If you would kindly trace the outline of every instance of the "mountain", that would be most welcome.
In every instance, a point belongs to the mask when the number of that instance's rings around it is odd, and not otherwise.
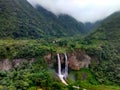
[[[116,42],[116,43],[120,42],[120,12],[117,12],[113,14],[108,17],[103,21],[101,22],[101,26],[100,24],[98,28],[97,26],[97,28],[93,33],[88,36],[89,39],[94,39],[105,40],[111,42]]]
[[[42,32],[40,28],[38,27],[39,25],[39,20],[37,19],[40,19],[39,14],[39,13],[35,11],[33,7],[25,0],[0,0],[0,36],[1,38],[8,37],[8,38],[10,37],[14,38],[27,37],[40,37],[40,32],[42,35]]]
[[[111,84],[111,85],[113,84],[120,85],[120,71],[119,73],[120,67],[120,12],[117,12],[113,14],[108,17],[102,22],[101,21],[101,25],[97,28],[96,29],[93,33],[87,36],[85,40],[89,43],[86,44],[92,45],[94,46],[95,45],[93,52],[94,54],[91,55],[96,55],[97,59],[98,57],[99,64],[94,67],[93,70],[94,73],[99,82],[103,84]]]
[[[49,36],[58,36],[56,37],[65,36],[69,36],[79,34],[84,34],[85,32],[85,27],[83,23],[77,21],[73,18],[67,15],[63,15],[57,16],[43,8],[44,7],[38,6],[35,8],[26,1],[28,0],[0,0],[0,38],[39,38]]]
[[[97,21],[93,23],[88,22],[84,23],[85,29],[85,33],[89,33],[95,30],[92,30],[96,28],[101,24],[102,20],[99,21]]]
[[[54,36],[54,35],[59,34],[56,36],[61,35],[74,35],[79,33],[80,34],[86,33],[85,32],[84,24],[80,22],[77,21],[73,18],[68,15],[61,15],[57,16],[52,13],[49,11],[48,11],[42,7],[38,5],[36,8],[40,13],[40,14],[44,16],[47,22],[46,21],[46,25],[48,25],[46,28],[47,32],[48,32]],[[57,32],[59,33],[56,33]]]

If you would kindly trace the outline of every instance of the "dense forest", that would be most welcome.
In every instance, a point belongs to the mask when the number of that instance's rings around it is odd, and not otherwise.
[[[88,23],[90,22],[84,24],[67,15],[63,15],[57,16],[38,5],[36,8],[32,7],[26,0],[0,0],[0,90],[78,90],[72,86],[78,86],[80,90],[86,89],[87,90],[120,90],[120,12],[117,12],[111,15],[102,21],[99,21],[95,23]],[[76,60],[80,58],[83,60],[79,61],[73,61],[72,63],[80,62],[84,62],[84,57],[90,57],[90,62],[89,67],[84,66],[78,69],[74,69],[69,66],[69,74],[66,81],[69,85],[64,85],[60,80],[57,74],[56,68],[56,57],[57,53],[63,54],[67,53],[68,58],[73,55],[79,55]],[[51,54],[50,62],[46,60],[45,56]]]
[[[32,38],[41,38],[49,36],[56,37],[68,36],[72,36],[76,34],[84,34],[88,32],[86,31],[91,31],[86,29],[86,28],[88,25],[83,23],[79,22],[73,18],[67,15],[63,15],[57,16],[43,8],[44,7],[38,6],[35,8],[30,5],[26,0],[0,0],[0,27],[3,27],[1,28],[0,29],[0,38]],[[89,24],[89,28],[90,27],[93,28],[94,24]]]

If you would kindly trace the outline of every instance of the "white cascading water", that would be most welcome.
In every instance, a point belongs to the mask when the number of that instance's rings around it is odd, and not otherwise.
[[[68,59],[66,53],[64,54],[65,56],[65,78],[69,77],[68,76]]]
[[[61,67],[60,56],[61,55],[57,54],[58,60],[58,75],[61,75]]]
[[[65,80],[66,79],[63,79],[68,77],[68,59],[66,53],[64,54],[65,56],[65,72],[63,74],[61,73],[62,69],[61,68],[61,63],[60,56],[61,55],[57,54],[58,62],[58,75],[60,79],[62,82],[63,83],[66,85],[68,85]],[[79,87],[75,86],[73,86],[73,88],[80,89]]]
[[[57,54],[58,60],[58,75],[60,79],[62,82],[63,83],[66,85],[68,85],[64,79],[65,78],[65,74],[62,74],[61,71],[61,65],[60,56],[61,55]],[[66,71],[65,70],[65,72],[66,72]]]

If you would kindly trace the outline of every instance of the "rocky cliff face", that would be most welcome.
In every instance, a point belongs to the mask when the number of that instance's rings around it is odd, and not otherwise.
[[[83,51],[82,50],[78,50],[76,51],[67,53],[68,59],[68,65],[70,69],[75,70],[80,70],[82,68],[88,68],[91,62],[91,58]],[[22,64],[26,61],[28,61],[31,65],[32,61],[33,63],[35,59],[28,60],[24,59],[16,59],[12,60],[5,59],[1,60],[0,61],[0,70],[5,70],[7,71],[14,67],[15,68]],[[47,55],[46,54],[44,58],[48,64],[48,66],[52,66],[49,64],[53,64],[51,65],[55,64],[57,65],[57,55],[55,52],[52,56],[49,52]],[[64,54],[60,54],[60,56],[62,67],[65,67],[65,58]],[[56,67],[57,70],[57,66]]]
[[[4,59],[0,61],[0,70],[6,70],[7,71],[12,68],[12,64],[8,59]]]
[[[14,67],[15,68],[22,64],[26,61],[30,63],[30,64],[36,59],[32,59],[28,61],[29,60],[23,59],[16,59],[12,60],[5,59],[1,60],[0,61],[0,70],[4,70],[7,71]]]
[[[70,69],[75,70],[80,70],[80,68],[88,68],[91,62],[91,59],[84,51],[78,50],[73,52],[67,53],[68,59],[68,65]],[[54,56],[50,55],[52,54],[47,54],[45,57],[46,62],[49,64],[53,63],[57,64],[57,57],[55,53]],[[60,54],[61,63],[64,68],[65,59],[64,54]],[[53,60],[51,60],[51,58],[52,56],[53,58]]]
[[[91,62],[91,59],[85,52],[81,51],[76,51],[78,52],[73,52],[69,54],[68,55],[68,64],[71,69],[75,70],[79,70],[81,68],[88,68]]]

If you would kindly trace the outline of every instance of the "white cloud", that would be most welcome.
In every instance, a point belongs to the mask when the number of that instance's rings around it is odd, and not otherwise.
[[[41,5],[42,6],[48,10],[58,15],[61,14],[67,14],[74,17],[75,18],[80,21],[84,22],[88,22],[88,21],[92,22],[96,22],[94,21],[102,19],[108,16],[114,12],[120,10],[120,0],[28,0],[31,4],[35,6],[37,4]]]

